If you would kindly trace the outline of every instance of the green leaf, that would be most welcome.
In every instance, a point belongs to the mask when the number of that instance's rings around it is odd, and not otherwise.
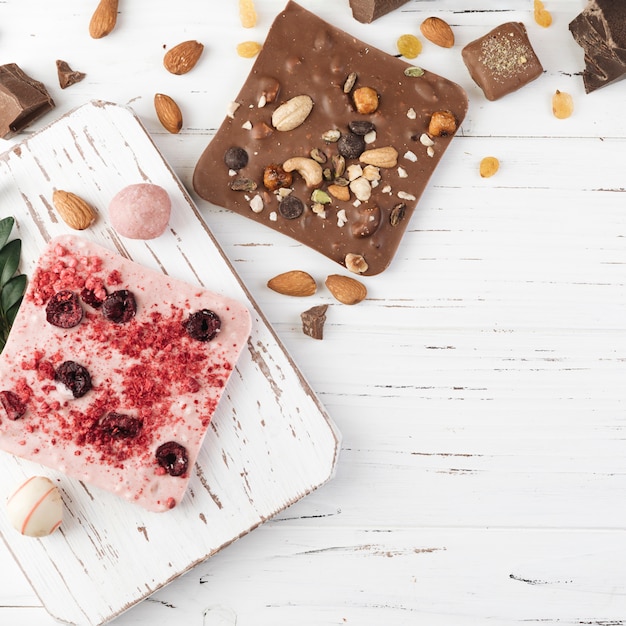
[[[23,273],[14,277],[6,283],[2,289],[0,296],[0,303],[3,311],[7,312],[23,297],[26,286],[27,278]]]
[[[21,296],[18,301],[6,311],[6,320],[9,326],[12,326],[14,322],[23,299]]]
[[[21,240],[15,239],[6,244],[0,251],[0,287],[4,286],[11,278],[15,273],[19,265],[21,250]]]
[[[12,230],[14,223],[14,217],[6,217],[0,221],[0,249],[4,246],[8,239]]]

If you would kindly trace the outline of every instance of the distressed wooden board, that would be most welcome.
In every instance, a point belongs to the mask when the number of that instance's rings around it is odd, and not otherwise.
[[[71,112],[0,157],[0,207],[18,220],[15,235],[23,239],[22,271],[29,274],[45,241],[70,229],[57,217],[50,200],[55,187],[79,194],[100,211],[98,222],[82,234],[136,261],[183,280],[196,283],[247,303],[253,318],[252,335],[225,392],[196,465],[187,496],[177,508],[167,513],[152,513],[37,464],[0,453],[0,501],[27,476],[40,473],[59,481],[66,506],[66,519],[60,532],[41,540],[23,537],[9,527],[5,515],[0,515],[0,533],[44,605],[55,618],[75,624],[99,624],[108,621],[329,480],[333,474],[339,448],[339,434],[323,407],[247,292],[180,183],[130,109],[95,100]],[[127,184],[149,181],[165,187],[172,199],[172,217],[166,234],[148,242],[120,239],[106,221],[106,208],[112,196]]]

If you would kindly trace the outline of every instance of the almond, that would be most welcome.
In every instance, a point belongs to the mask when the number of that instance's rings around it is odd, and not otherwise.
[[[118,0],[100,0],[98,5],[93,14],[89,24],[89,33],[92,38],[97,39],[107,36],[114,28],[116,24],[118,8]]]
[[[333,274],[326,277],[325,285],[336,299],[343,304],[352,305],[359,303],[367,296],[367,289],[361,282],[353,278],[346,276],[337,274]]]
[[[454,44],[454,34],[449,24],[440,18],[436,17],[429,17],[422,22],[420,29],[424,37],[436,45],[446,48],[451,48]]]
[[[61,190],[55,190],[53,193],[53,203],[59,214],[67,225],[76,230],[83,230],[89,227],[96,219],[96,212],[87,202],[75,194]]]
[[[163,63],[167,71],[176,75],[181,75],[190,71],[197,63],[204,49],[204,44],[194,40],[189,40],[181,43],[170,49],[164,56]]]
[[[301,270],[293,270],[277,275],[268,281],[267,286],[278,293],[285,295],[300,297],[313,295],[317,289],[317,285],[314,278],[306,272]]]
[[[183,124],[182,112],[176,102],[168,95],[157,93],[154,98],[154,104],[158,119],[164,128],[169,132],[176,135],[181,129]]]

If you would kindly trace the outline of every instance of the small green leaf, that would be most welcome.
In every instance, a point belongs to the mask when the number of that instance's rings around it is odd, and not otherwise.
[[[14,277],[5,284],[0,295],[0,301],[3,311],[7,312],[17,303],[24,294],[26,286],[27,278],[23,273]]]
[[[21,240],[15,239],[6,244],[0,251],[0,288],[8,282],[15,273],[19,265],[21,249]]]
[[[4,246],[8,239],[12,230],[14,223],[14,217],[7,217],[0,220],[0,249]]]
[[[6,311],[6,320],[9,326],[12,326],[14,322],[21,304],[24,297],[20,297],[18,301]]]

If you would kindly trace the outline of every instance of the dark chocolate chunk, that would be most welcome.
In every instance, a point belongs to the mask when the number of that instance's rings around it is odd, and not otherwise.
[[[326,319],[326,312],[328,308],[328,305],[317,305],[301,313],[302,329],[305,334],[315,339],[323,340],[323,330]]]
[[[83,80],[86,75],[85,73],[73,70],[66,61],[61,60],[57,60],[56,63],[58,78],[60,87],[64,89]]]
[[[488,100],[496,100],[517,90],[535,79],[542,74],[543,68],[529,40],[525,25],[519,22],[507,22],[495,28],[485,35],[467,44],[462,50],[462,57],[472,78],[481,89]]]
[[[430,178],[456,133],[433,138],[433,146],[427,147],[419,140],[428,130],[433,113],[450,110],[459,127],[467,113],[467,97],[461,86],[426,70],[418,77],[404,74],[412,65],[357,39],[290,1],[273,23],[244,85],[234,99],[240,106],[226,118],[196,164],[192,185],[200,198],[226,208],[291,237],[346,267],[346,259],[360,258],[359,272],[368,275],[378,274],[388,266],[394,256],[414,210]],[[367,152],[379,149],[377,163],[368,167],[368,174],[381,178],[371,185],[370,198],[355,202],[357,188],[361,197],[366,198],[368,180],[363,177],[362,186],[347,187],[346,172],[365,168],[363,137],[348,130],[357,121],[361,129],[375,125],[375,140],[367,145]],[[255,190],[243,192],[232,190],[233,173],[223,161],[224,153],[232,146],[241,146],[250,157],[244,173],[258,184]],[[286,102],[293,102],[290,116],[301,123],[291,130],[256,136],[254,128],[272,124],[273,113]],[[375,92],[378,107],[374,113],[357,113],[352,102],[353,89],[367,86]],[[294,170],[292,182],[276,185],[266,175],[292,158],[299,158],[302,169]],[[384,217],[376,229],[359,229],[364,212],[377,206]],[[280,97],[259,107],[259,96],[265,90],[270,76]],[[399,201],[405,204],[404,219],[391,222],[387,217]],[[314,102],[311,110],[298,110],[296,96],[306,95]],[[359,145],[357,150],[345,152],[344,141],[337,141],[339,136],[355,138]],[[349,197],[339,199],[328,189],[344,183]],[[326,196],[332,198],[323,211],[310,210],[317,200]],[[301,199],[303,206],[280,205],[284,197]],[[346,93],[344,86],[349,75],[356,81]]]
[[[0,137],[7,139],[15,135],[52,109],[55,105],[45,86],[24,73],[18,65],[11,63],[0,66]]]
[[[626,74],[626,3],[622,0],[590,0],[585,8],[569,25],[569,29],[576,42],[583,48],[585,67],[582,76],[586,93],[590,93],[623,78]]]
[[[363,23],[370,23],[376,19],[394,10],[407,2],[409,0],[350,0],[350,6],[354,19]]]

